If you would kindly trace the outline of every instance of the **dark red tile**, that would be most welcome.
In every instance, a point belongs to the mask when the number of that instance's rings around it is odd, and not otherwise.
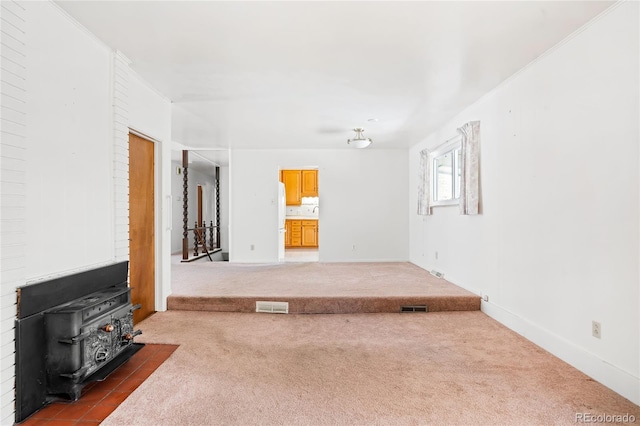
[[[53,403],[48,405],[40,410],[33,414],[31,418],[46,419],[53,419],[60,411],[66,407],[66,404],[57,403]]]
[[[101,401],[105,396],[109,394],[110,390],[96,388],[82,395],[80,399],[81,402],[88,405],[95,405]]]
[[[111,374],[105,381],[107,381],[114,384],[119,384],[128,377],[134,372],[137,370],[132,370],[130,371],[118,371]]]
[[[139,357],[145,358],[151,354],[155,353],[158,349],[152,344],[145,344],[145,346],[140,350],[136,353],[136,356],[141,356]]]
[[[156,352],[156,353],[152,355],[149,359],[154,360],[160,360],[164,361],[171,355],[164,352]]]
[[[102,400],[100,404],[103,405],[108,405],[117,406],[121,403],[129,396],[130,392],[124,392],[114,391],[109,394]]]
[[[141,366],[146,362],[147,358],[140,358],[138,359],[133,359],[128,362],[125,364],[128,370],[126,371],[133,371],[140,367]]]
[[[125,381],[118,386],[115,390],[115,391],[122,392],[128,392],[130,393],[134,391],[144,380],[131,378],[131,379]]]
[[[146,380],[156,369],[152,368],[140,368],[140,369],[133,373],[130,377],[132,379]]]
[[[55,416],[54,420],[78,420],[81,418],[89,411],[93,408],[93,405],[84,404],[77,400],[77,402],[69,404]]]
[[[89,411],[86,415],[81,418],[82,421],[102,421],[110,414],[115,410],[115,406],[102,405],[98,405]]]
[[[165,360],[163,359],[149,359],[144,365],[145,368],[151,368],[155,369],[159,367]]]
[[[118,387],[124,380],[124,379],[115,377],[117,378],[103,380],[105,381],[97,382],[96,384],[92,390],[97,391],[111,391]]]
[[[31,417],[19,424],[21,426],[39,426],[47,424],[47,423],[50,419],[39,418],[35,418]]]
[[[76,421],[74,419],[73,421],[69,420],[57,420],[53,419],[55,420],[50,420],[45,423],[46,426],[71,426],[75,425]]]

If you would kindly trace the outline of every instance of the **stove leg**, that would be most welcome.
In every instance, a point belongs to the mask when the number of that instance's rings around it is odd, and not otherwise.
[[[70,390],[71,391],[67,394],[69,398],[69,399],[73,401],[77,401],[80,397],[81,396],[82,386],[76,385]]]

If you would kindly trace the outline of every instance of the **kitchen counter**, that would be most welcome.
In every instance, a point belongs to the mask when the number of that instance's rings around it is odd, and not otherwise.
[[[320,219],[316,216],[285,216],[285,219],[290,220],[317,220]]]

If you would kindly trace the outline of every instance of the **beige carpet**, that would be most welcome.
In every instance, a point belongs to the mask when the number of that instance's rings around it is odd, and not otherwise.
[[[168,311],[156,314],[139,324],[144,333],[137,339],[142,342],[180,344],[176,352],[103,422],[103,426],[128,425],[409,425],[433,424],[462,425],[528,425],[575,424],[576,413],[619,415],[630,414],[640,420],[640,408],[524,339],[478,311],[464,312],[392,314],[297,315],[224,313]]]
[[[456,310],[480,310],[480,297],[445,280],[434,277],[428,272],[408,262],[373,263],[319,263],[241,264],[200,260],[192,263],[173,262],[172,267],[172,294],[167,301],[169,310],[201,310],[231,312],[254,312],[256,300],[290,301],[290,313],[348,313],[371,312],[399,312],[401,305],[427,305],[429,311]]]

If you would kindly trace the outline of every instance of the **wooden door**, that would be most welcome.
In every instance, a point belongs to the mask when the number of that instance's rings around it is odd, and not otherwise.
[[[155,255],[154,180],[154,146],[152,142],[130,133],[129,138],[129,227],[130,249],[130,281],[132,304],[142,304],[142,309],[134,311],[134,323],[138,322],[155,312]]]

